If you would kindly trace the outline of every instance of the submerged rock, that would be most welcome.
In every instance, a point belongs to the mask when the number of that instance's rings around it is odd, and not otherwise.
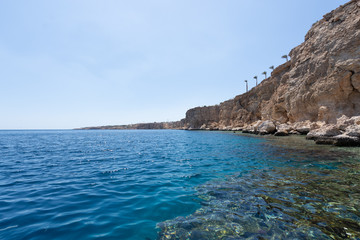
[[[316,144],[325,145],[335,145],[336,140],[334,138],[330,137],[318,137],[314,139],[312,140],[314,140]]]
[[[225,180],[218,179],[205,183],[197,188],[199,198],[203,199],[202,207],[189,216],[177,218],[158,224],[159,230],[159,240],[174,239],[178,240],[197,239],[206,239],[210,240],[227,239],[360,239],[360,216],[358,212],[360,206],[358,186],[360,182],[360,164],[356,161],[346,162],[347,155],[341,152],[337,156],[342,158],[343,166],[335,169],[282,167],[270,170],[256,170],[251,173],[239,176],[232,176]],[[327,162],[331,161],[338,162],[331,152],[322,152],[322,156]],[[307,150],[302,149],[298,154],[302,154]],[[307,154],[313,155],[311,150]]]

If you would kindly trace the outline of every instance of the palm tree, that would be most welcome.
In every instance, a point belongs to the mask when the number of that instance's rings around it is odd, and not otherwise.
[[[286,59],[287,62],[288,60],[288,54],[287,56],[286,54],[281,57]]]
[[[267,76],[267,72],[265,70],[262,74],[266,75],[265,76],[265,80]]]
[[[270,69],[274,70],[274,66],[273,65],[269,67]]]
[[[246,92],[248,92],[248,82],[249,81],[245,80],[246,86]]]
[[[252,77],[255,79],[256,79],[256,87],[258,83],[257,81],[258,77],[256,76]]]

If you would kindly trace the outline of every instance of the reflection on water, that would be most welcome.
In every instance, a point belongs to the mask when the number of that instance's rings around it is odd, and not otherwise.
[[[222,180],[218,179],[206,183],[197,187],[197,193],[202,202],[202,207],[192,214],[186,217],[180,217],[157,224],[160,230],[158,238],[163,239],[360,239],[360,161],[357,149],[322,148],[306,146],[307,143],[291,138],[284,138],[283,142],[271,142],[273,148],[276,144],[274,155],[284,156],[284,161],[291,160],[295,164],[287,164],[271,169],[255,170],[247,174],[236,174]],[[292,147],[284,146],[290,142]]]

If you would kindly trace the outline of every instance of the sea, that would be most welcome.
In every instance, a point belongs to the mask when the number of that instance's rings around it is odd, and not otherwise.
[[[349,239],[360,239],[360,148],[344,148],[317,145],[301,136],[280,137],[247,135],[233,132],[166,130],[1,130],[0,135],[0,239],[9,240],[16,239],[50,240],[62,239],[112,239],[129,240],[170,239]]]

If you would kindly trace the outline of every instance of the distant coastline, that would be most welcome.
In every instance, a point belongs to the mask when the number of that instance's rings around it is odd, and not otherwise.
[[[278,136],[285,136],[291,134],[298,134],[307,135],[308,139],[314,140],[319,144],[332,144],[340,146],[360,146],[360,59],[359,55],[360,43],[360,4],[358,0],[352,0],[327,14],[319,21],[314,24],[305,36],[305,41],[290,51],[289,55],[283,55],[287,62],[275,68],[272,66],[271,76],[264,79],[260,84],[241,95],[213,106],[196,107],[188,110],[184,119],[174,122],[142,123],[126,125],[117,125],[79,128],[84,130],[93,129],[173,129],[196,130],[227,130],[258,134],[274,134]]]
[[[181,129],[182,127],[181,122],[179,121],[175,121],[173,122],[160,122],[146,123],[142,123],[123,125],[113,125],[99,126],[89,127],[77,128],[73,130],[118,130],[137,129]]]

